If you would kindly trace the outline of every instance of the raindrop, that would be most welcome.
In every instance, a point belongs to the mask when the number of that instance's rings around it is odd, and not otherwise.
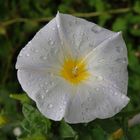
[[[47,108],[48,107],[50,109],[54,106],[52,104],[48,104]]]
[[[60,107],[60,112],[63,112],[63,107]]]
[[[92,101],[92,98],[90,97],[87,98],[88,101]]]
[[[38,51],[39,50],[35,49],[35,52],[38,53]]]
[[[50,87],[54,86],[54,83],[52,82],[50,82]]]
[[[91,28],[91,32],[92,31],[95,33],[99,33],[100,32],[102,28],[96,25],[95,25]]]
[[[64,45],[64,43],[65,42],[61,41],[61,45]]]
[[[44,95],[41,95],[41,98],[44,99]]]
[[[22,54],[20,52],[19,57],[22,57]]]
[[[48,58],[46,56],[42,56],[40,57],[42,60],[46,60]]]
[[[49,90],[47,89],[45,91],[47,94]]]
[[[114,94],[115,96],[119,94],[117,93],[116,91]]]
[[[97,62],[101,63],[104,62],[104,59],[101,59]]]
[[[60,28],[60,26],[61,25],[57,24],[57,28]]]
[[[121,52],[123,48],[120,46],[116,46],[116,50],[119,54]]]
[[[48,85],[48,82],[45,82],[45,85]]]
[[[54,32],[55,28],[55,27],[53,27],[52,29]]]
[[[101,80],[102,82],[103,78],[102,76],[98,76],[97,78],[100,82]]]
[[[48,42],[48,44],[52,46],[53,44],[54,46],[54,41],[51,40],[51,38]]]
[[[65,101],[64,100],[63,105],[66,105],[68,103]]]
[[[123,100],[125,97],[125,95],[122,94],[121,97]]]
[[[125,58],[119,58],[115,60],[116,62],[121,63],[126,63],[127,59]]]
[[[100,91],[99,90],[98,86],[97,88],[95,88],[96,91]]]
[[[31,55],[28,53],[25,55],[28,57]]]

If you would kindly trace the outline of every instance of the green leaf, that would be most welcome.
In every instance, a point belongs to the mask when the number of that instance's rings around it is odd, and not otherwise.
[[[32,106],[28,104],[24,104],[23,107],[23,109],[22,110],[25,118],[23,122],[22,123],[23,128],[27,131],[30,132],[34,133],[37,132],[41,132],[45,134],[49,132],[47,131],[49,131],[51,127],[51,123],[50,120],[49,120],[43,116],[42,115],[39,111]]]
[[[117,18],[115,22],[113,23],[113,27],[112,27],[114,31],[123,31],[127,30],[127,20],[123,17],[119,17],[121,18]]]
[[[36,133],[34,134],[26,136],[28,137],[22,138],[18,138],[18,140],[47,140],[47,137],[40,133]]]
[[[60,133],[62,138],[66,138],[75,137],[76,135],[76,133],[71,126],[64,121],[61,121],[60,128]]]
[[[133,6],[134,11],[140,14],[140,1],[138,0],[136,2],[135,0],[134,8]]]
[[[106,140],[107,138],[107,137],[104,131],[101,127],[97,126],[99,127],[95,127],[92,131],[92,138],[96,140]]]
[[[30,101],[30,100],[26,94],[10,94],[10,98],[18,100],[23,103],[29,103]]]

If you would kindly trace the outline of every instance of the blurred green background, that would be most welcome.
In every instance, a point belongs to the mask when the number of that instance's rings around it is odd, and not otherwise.
[[[128,127],[128,120],[136,114],[140,112],[140,0],[70,0],[0,0],[0,140],[64,140],[62,139],[71,140],[140,140],[140,123],[132,127]],[[28,98],[19,85],[16,74],[15,65],[17,56],[22,47],[34,36],[36,32],[55,16],[58,10],[63,13],[66,13],[81,17],[114,31],[122,31],[128,50],[129,63],[128,67],[129,73],[128,95],[131,99],[127,107],[118,114],[110,119],[100,120],[96,120],[87,124],[82,124],[70,125],[65,123],[64,121],[58,122],[51,121],[41,115],[36,108],[35,103]]]

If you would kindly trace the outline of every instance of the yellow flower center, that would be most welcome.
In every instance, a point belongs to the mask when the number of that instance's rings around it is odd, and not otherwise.
[[[83,59],[73,59],[69,58],[65,60],[62,66],[62,69],[60,71],[60,75],[66,80],[73,84],[78,84],[82,82],[87,79],[89,79],[87,78],[91,75],[90,74],[87,70],[86,66],[86,62],[84,61],[81,60]]]

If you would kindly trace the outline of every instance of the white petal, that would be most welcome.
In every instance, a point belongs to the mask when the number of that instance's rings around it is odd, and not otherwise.
[[[58,82],[59,84],[59,80],[55,75],[47,73],[43,71],[29,70],[18,70],[18,79],[24,91],[27,92],[28,96],[32,98],[34,101],[35,99],[35,97],[38,91],[40,91],[40,90],[45,88],[49,90],[49,89],[54,87]]]
[[[102,118],[100,119],[107,118],[114,116],[117,113],[123,108],[125,107],[129,100],[124,94],[119,93],[119,91],[113,87],[106,87],[103,85],[95,84],[91,84],[93,85],[89,85],[85,86],[85,85],[79,87],[78,91],[75,95],[71,101],[70,105],[69,103],[67,114],[65,116],[65,120],[70,123],[76,123],[89,122],[97,118]]]
[[[127,52],[125,44],[120,33],[116,33],[115,35],[111,37],[107,40],[102,43],[92,51],[88,59],[89,59],[89,68],[94,77],[102,77],[105,81],[109,81],[110,84],[118,87],[120,92],[123,94],[127,94],[128,75],[127,68],[127,62],[128,64],[127,56]]]
[[[57,85],[50,90],[47,90],[47,93],[45,89],[41,89],[36,95],[36,103],[38,108],[42,114],[48,118],[52,119],[53,120],[58,121],[62,119],[64,117],[67,110],[67,105],[69,101],[71,94],[70,90],[71,91],[70,87],[65,84],[64,81],[60,81]]]
[[[93,23],[87,21],[83,19],[75,17],[70,15],[64,14],[60,14],[58,13],[56,18],[57,22],[59,25],[59,31],[63,37],[62,37],[65,41],[70,49],[71,47],[74,51],[74,53],[78,53],[75,55],[80,55],[80,56],[85,54],[94,48],[98,45],[103,41],[110,37],[111,36],[115,34],[115,33],[99,26]]]
[[[43,69],[43,68],[55,66],[56,67],[60,64],[59,59],[60,55],[65,55],[63,54],[62,54],[60,37],[59,36],[56,22],[55,18],[52,20],[38,32],[36,34],[32,40],[22,49],[19,55],[17,60],[16,67],[18,69],[39,69]]]

